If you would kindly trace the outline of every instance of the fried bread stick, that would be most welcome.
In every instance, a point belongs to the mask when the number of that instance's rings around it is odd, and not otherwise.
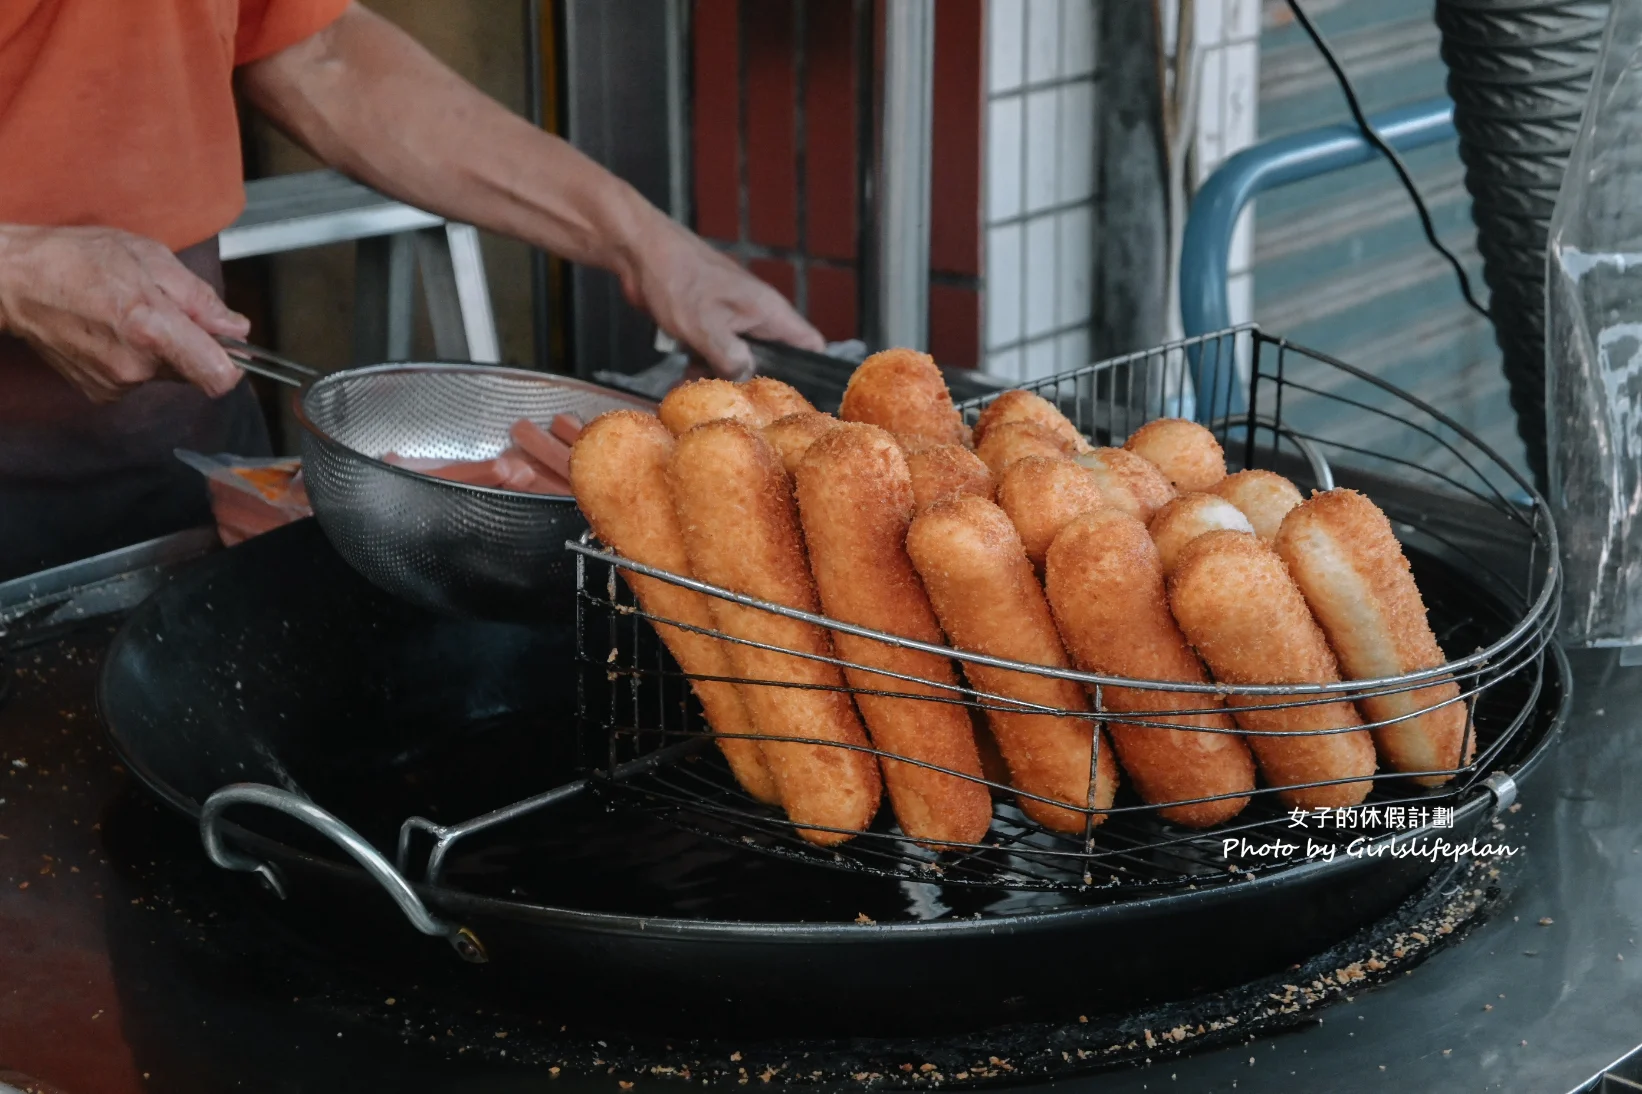
[[[1274,541],[1284,517],[1303,501],[1300,491],[1293,483],[1281,475],[1266,470],[1250,469],[1229,475],[1211,488],[1212,493],[1229,501],[1244,513],[1260,538],[1268,543]]]
[[[876,425],[900,437],[920,437],[936,443],[969,444],[969,431],[955,407],[940,370],[931,356],[908,349],[890,349],[869,356],[852,374],[841,401],[839,416],[842,420]]]
[[[782,381],[767,376],[756,376],[738,385],[741,391],[769,423],[790,415],[816,411],[815,407],[796,389]]]
[[[622,409],[602,415],[586,427],[572,449],[569,468],[573,493],[592,529],[602,542],[630,560],[683,576],[693,576],[666,480],[666,466],[674,448],[674,438],[656,417],[636,411]],[[751,738],[756,732],[741,689],[721,681],[691,680],[691,687],[700,701],[709,724],[717,733],[739,735],[716,740],[738,781],[754,797],[767,804],[779,804],[779,792],[763,757],[761,742]],[[645,614],[709,630],[715,629],[705,595],[653,578],[623,570],[623,574]],[[726,643],[703,634],[657,624],[658,635],[686,674],[734,678]]]
[[[1072,441],[1037,423],[1028,421],[1013,421],[994,424],[987,432],[985,440],[977,446],[976,453],[996,477],[1002,477],[1012,464],[1031,455],[1051,459],[1071,459],[1078,451]]]
[[[991,472],[974,452],[959,444],[926,445],[908,447],[906,457],[914,494],[915,505],[920,510],[950,495],[964,493],[992,500],[995,492],[995,481]]]
[[[1286,516],[1274,543],[1334,650],[1346,677],[1353,679],[1385,678],[1437,667],[1447,661],[1427,621],[1426,609],[1405,556],[1386,515],[1365,496],[1352,490],[1337,489],[1314,495]],[[1453,770],[1471,761],[1475,747],[1474,733],[1468,732],[1467,711],[1457,683],[1448,678],[1417,690],[1360,698],[1357,704],[1370,722],[1391,722],[1372,729],[1378,752],[1392,769],[1405,772]],[[1432,775],[1413,779],[1419,785],[1440,786],[1452,776]]]
[[[1083,671],[1148,680],[1207,684],[1209,678],[1170,614],[1159,553],[1141,522],[1116,510],[1104,509],[1075,518],[1056,537],[1046,556],[1046,589],[1055,620],[1075,663]],[[1144,801],[1155,804],[1231,795],[1220,800],[1160,809],[1162,819],[1198,829],[1229,820],[1246,806],[1255,783],[1254,760],[1220,699],[1208,693],[1103,687],[1099,695],[1104,709],[1129,714],[1153,712],[1143,720],[1229,732],[1195,732],[1106,720],[1120,762]],[[1168,715],[1155,712],[1210,709],[1215,713]]]
[[[836,845],[869,825],[879,804],[881,789],[878,769],[864,732],[837,666],[819,659],[833,656],[831,638],[822,627],[711,596],[708,603],[718,630],[735,638],[793,652],[788,653],[735,642],[727,646],[737,677],[771,683],[741,685],[783,806],[803,837],[820,845]],[[692,571],[702,580],[737,593],[811,613],[820,611],[788,479],[776,453],[754,428],[731,418],[701,424],[679,438],[666,473]],[[782,741],[793,737],[816,739],[845,747]]]
[[[1069,419],[1049,401],[1034,393],[1019,389],[1004,392],[982,410],[974,428],[974,439],[977,445],[983,443],[986,432],[994,426],[1013,421],[1026,421],[1038,425],[1063,438],[1077,451],[1085,451],[1091,447],[1086,439]]]
[[[1179,418],[1164,418],[1149,422],[1130,436],[1124,447],[1158,467],[1177,490],[1199,492],[1208,490],[1227,475],[1223,448],[1211,431],[1199,423]]]
[[[673,389],[664,397],[658,409],[659,418],[675,437],[702,423],[727,418],[743,421],[757,428],[765,426],[769,420],[739,385],[722,379],[710,378],[684,383]]]
[[[1200,654],[1217,681],[1229,684],[1334,684],[1340,679],[1335,656],[1278,554],[1251,534],[1221,529],[1199,537],[1186,547],[1168,584],[1170,605],[1183,633]],[[1227,701],[1242,729],[1280,734],[1247,738],[1271,786],[1284,787],[1277,796],[1289,806],[1305,808],[1352,806],[1361,802],[1371,788],[1376,759],[1373,743],[1354,706],[1345,700],[1311,703],[1322,695],[1231,695]],[[1262,710],[1243,709],[1251,706],[1305,700],[1308,705]],[[1294,735],[1296,731],[1348,729],[1348,732]],[[1299,788],[1303,783],[1349,780],[1326,786]]]
[[[938,502],[916,516],[909,529],[906,546],[945,632],[956,649],[1055,668],[1070,667],[1042,590],[1008,515],[992,503],[970,495],[957,495]],[[1105,809],[1111,805],[1117,782],[1117,767],[1092,718],[991,709],[986,715],[1017,790],[1084,808]],[[977,690],[1016,701],[1081,713],[1090,709],[1082,688],[1073,681],[965,662],[964,672]],[[1083,832],[1086,815],[1022,796],[1019,807],[1030,818],[1057,831]],[[1095,812],[1091,823],[1101,824],[1106,814]]]
[[[1161,507],[1176,496],[1175,489],[1158,469],[1147,460],[1124,449],[1105,447],[1077,455],[1077,462],[1094,473],[1097,483],[1108,504],[1125,512],[1147,524]]]
[[[1253,534],[1254,529],[1243,513],[1230,502],[1213,494],[1185,493],[1166,504],[1155,514],[1148,527],[1162,562],[1164,575],[1172,574],[1181,552],[1188,544],[1199,536],[1215,530],[1226,529]]]
[[[1032,456],[1016,461],[1003,475],[998,489],[997,502],[1012,521],[1034,566],[1041,572],[1050,545],[1063,527],[1082,514],[1108,507],[1092,472],[1073,461]]]
[[[833,416],[812,410],[790,414],[772,421],[763,430],[764,437],[775,449],[788,473],[793,475],[812,442],[840,424]]]
[[[825,613],[834,619],[940,646],[945,639],[905,548],[906,532],[914,511],[911,477],[899,445],[889,433],[871,425],[846,422],[811,445],[795,475],[796,496],[816,584]],[[844,669],[873,742],[880,751],[959,772],[967,778],[881,757],[880,764],[891,805],[904,833],[927,845],[978,842],[990,826],[991,805],[967,708],[956,703],[958,679],[948,658],[835,631],[832,640],[840,658],[864,667]],[[869,691],[924,695],[935,701],[890,697]],[[932,683],[926,684],[870,672],[870,667]]]

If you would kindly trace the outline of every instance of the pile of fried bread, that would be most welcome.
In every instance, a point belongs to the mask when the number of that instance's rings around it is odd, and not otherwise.
[[[1152,682],[1323,685],[1434,669],[1445,663],[1405,556],[1386,516],[1365,495],[1341,488],[1304,497],[1288,479],[1264,469],[1228,474],[1222,447],[1208,429],[1180,418],[1149,421],[1120,447],[1095,447],[1051,402],[1024,390],[1003,392],[967,427],[931,357],[899,348],[871,356],[853,374],[836,417],[819,412],[788,385],[772,379],[695,381],[672,390],[655,415],[625,409],[600,416],[582,430],[569,457],[572,492],[598,539],[629,560],[769,602],[891,635],[1011,661]],[[806,840],[836,845],[871,825],[885,795],[903,833],[932,848],[978,843],[992,822],[992,781],[1013,787],[1020,810],[1041,826],[1075,834],[1104,819],[1122,777],[1166,822],[1197,829],[1225,822],[1245,808],[1260,778],[1290,807],[1346,807],[1362,802],[1379,767],[1433,787],[1472,758],[1474,739],[1454,680],[1352,701],[1332,696],[1236,695],[1111,686],[1095,690],[1064,678],[967,662],[838,631],[623,571],[645,614],[699,630],[656,626],[692,686],[736,780],[756,800],[784,810]],[[986,697],[982,719],[963,702],[965,685]]]

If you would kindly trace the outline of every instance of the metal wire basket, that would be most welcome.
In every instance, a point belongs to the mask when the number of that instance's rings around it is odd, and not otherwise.
[[[634,564],[585,537],[575,544],[583,726],[608,745],[593,784],[618,802],[664,812],[689,829],[771,853],[841,869],[944,884],[1126,896],[1176,887],[1196,887],[1299,866],[1325,846],[1359,849],[1445,834],[1466,804],[1501,792],[1539,710],[1560,585],[1555,532],[1545,503],[1519,473],[1452,418],[1358,369],[1247,326],[1092,365],[1025,385],[1059,406],[1097,444],[1119,444],[1146,420],[1190,410],[1190,375],[1227,377],[1194,411],[1220,438],[1232,466],[1278,469],[1306,489],[1349,485],[1370,495],[1387,512],[1410,560],[1448,664],[1424,672],[1331,685],[1199,685],[1129,679],[1008,662],[866,630]],[[1242,695],[1264,710],[1408,692],[1444,679],[1458,682],[1476,755],[1439,789],[1420,789],[1395,772],[1379,772],[1363,805],[1307,815],[1280,805],[1275,786],[1261,785],[1238,818],[1205,832],[1175,827],[1156,815],[1175,802],[1142,803],[1125,789],[1110,809],[1080,808],[1088,819],[1082,836],[1051,832],[1022,815],[1013,789],[993,782],[994,819],[984,840],[935,852],[905,836],[885,808],[873,826],[841,846],[822,848],[804,840],[783,813],[758,804],[738,787],[716,750],[684,676],[656,639],[651,623],[618,575],[636,571],[719,597],[827,627],[976,663],[1072,679],[1087,686],[1094,712],[1031,710],[1080,720],[1178,729],[1158,718],[1181,711],[1114,713],[1102,704],[1104,687],[1204,693],[1204,711],[1216,696]],[[1010,707],[1009,699],[964,687],[947,699],[980,711]],[[746,687],[791,686],[770,681],[736,680]],[[972,422],[986,399],[961,407]],[[1308,838],[1284,853],[1302,826]]]

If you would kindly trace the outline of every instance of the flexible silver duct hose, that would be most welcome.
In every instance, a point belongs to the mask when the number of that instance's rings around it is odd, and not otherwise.
[[[1437,0],[1436,11],[1460,144],[1486,278],[1491,292],[1490,310],[1521,435],[1536,479],[1543,485],[1545,474],[1544,275],[1548,227],[1567,158],[1577,133],[1609,7],[1609,0]]]

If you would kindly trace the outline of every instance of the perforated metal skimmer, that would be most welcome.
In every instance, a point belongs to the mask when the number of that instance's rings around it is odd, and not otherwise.
[[[384,455],[469,460],[491,459],[510,446],[509,428],[522,417],[544,424],[558,414],[574,414],[584,421],[615,408],[654,409],[644,401],[566,377],[497,367],[406,362],[336,372],[311,383],[295,400],[307,489],[320,526],[341,556],[372,583],[401,598],[436,611],[497,619],[530,619],[569,611],[575,578],[564,544],[586,528],[572,499],[449,482],[385,463]]]

